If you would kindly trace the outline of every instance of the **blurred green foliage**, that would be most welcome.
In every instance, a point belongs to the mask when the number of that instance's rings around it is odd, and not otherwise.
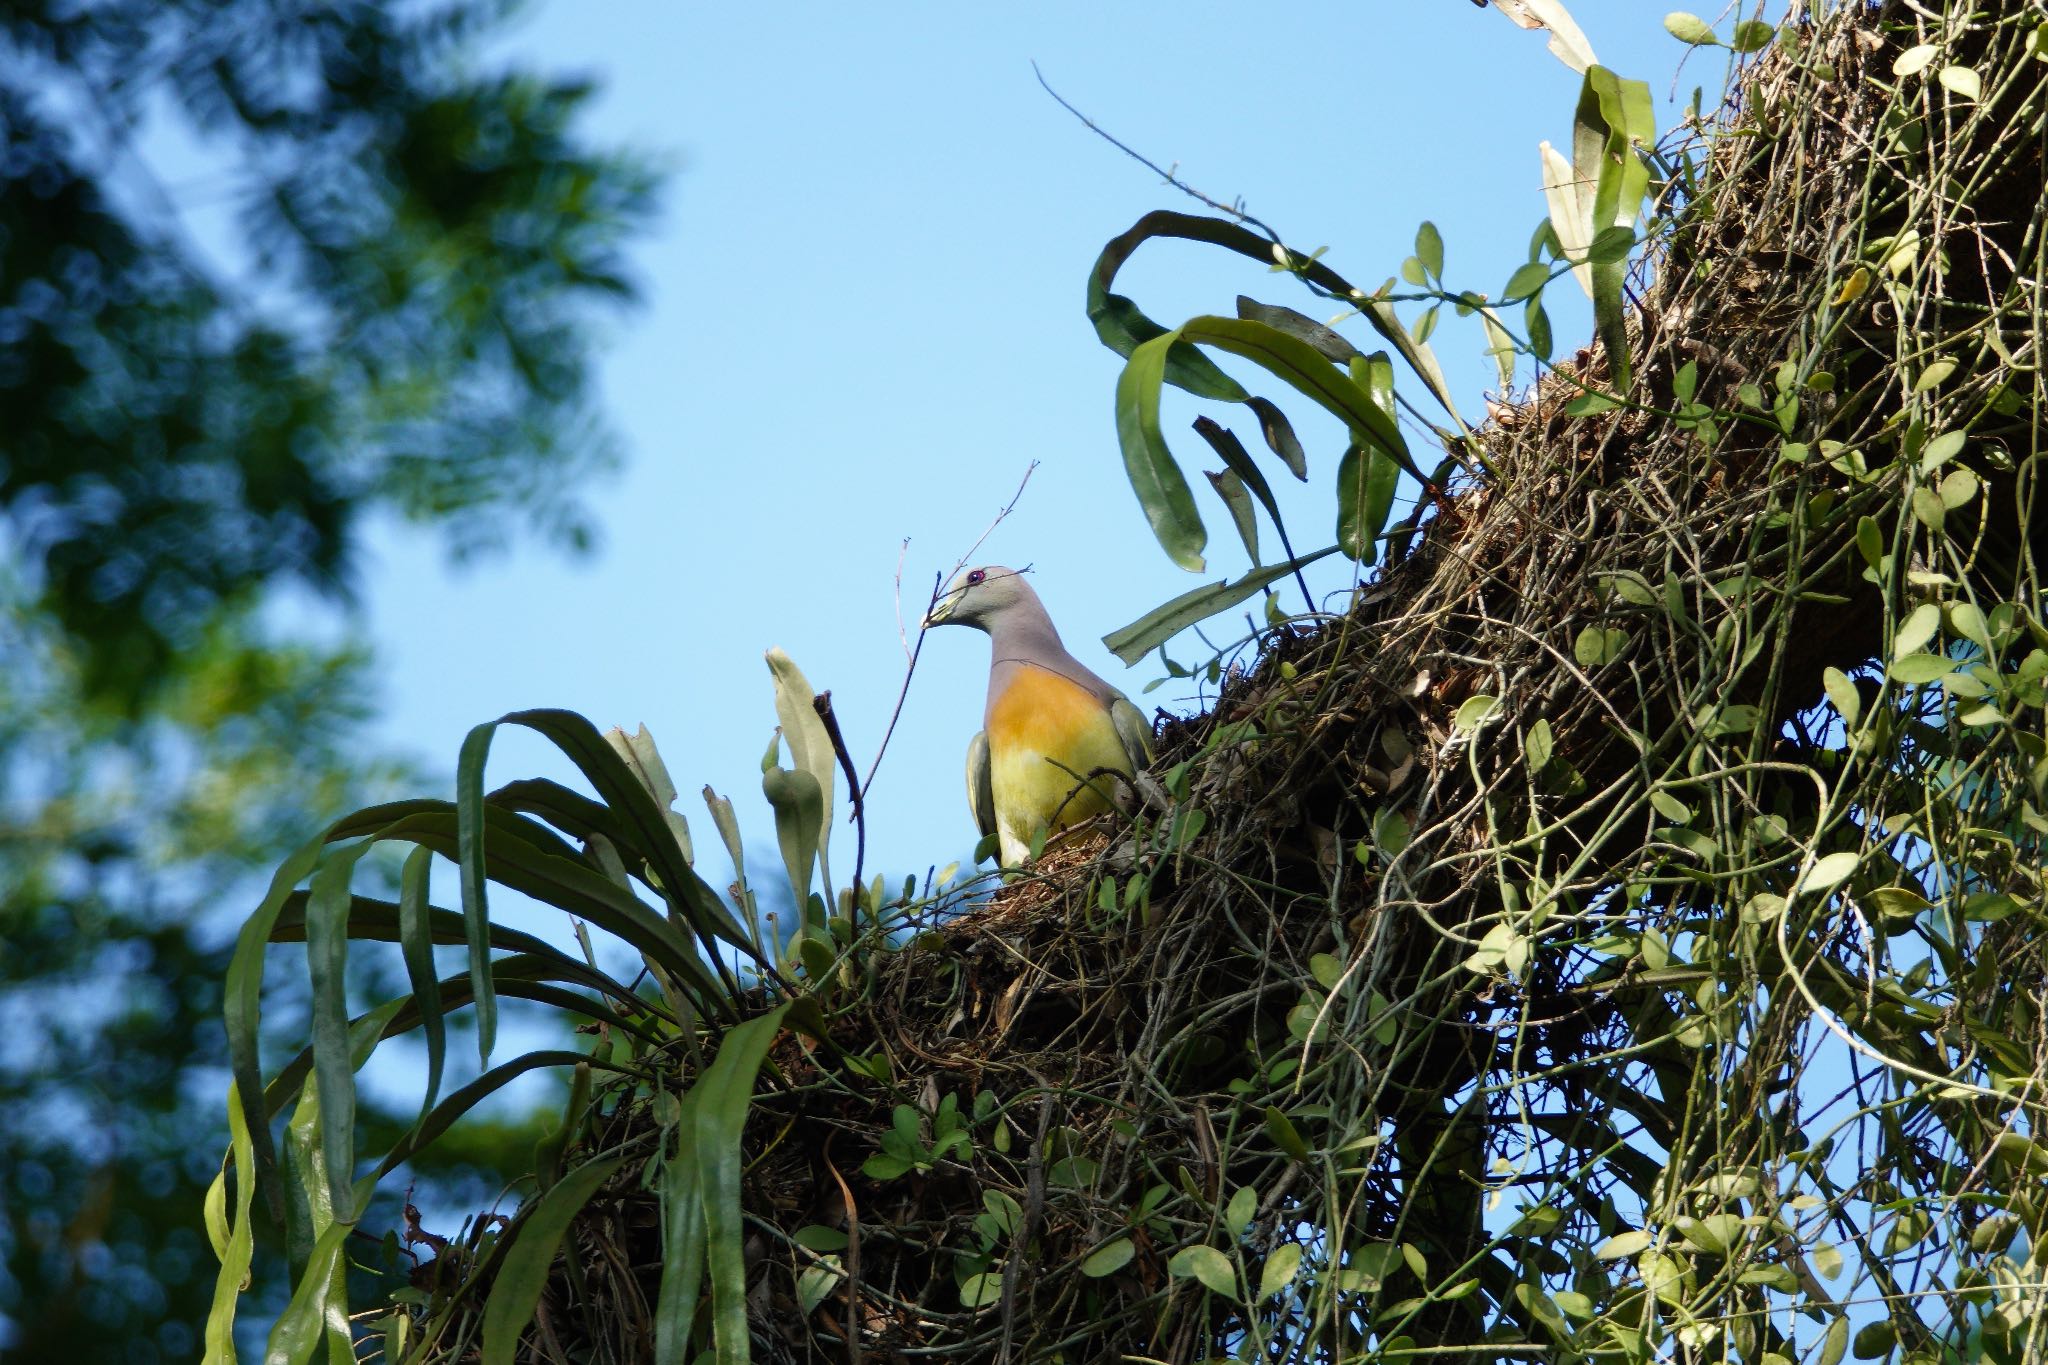
[[[251,887],[304,832],[412,777],[360,741],[375,698],[366,655],[352,644],[310,645],[279,630],[278,592],[302,588],[346,604],[361,528],[378,513],[437,525],[457,555],[533,534],[575,550],[592,538],[575,494],[613,454],[587,400],[591,309],[632,298],[620,251],[651,217],[657,178],[643,161],[591,147],[576,128],[588,84],[481,64],[476,43],[505,18],[503,4],[121,0],[87,6],[29,1],[0,13],[0,660],[0,1255],[0,1353],[12,1360],[193,1358],[213,1268],[196,1211],[223,1144],[219,980]]]

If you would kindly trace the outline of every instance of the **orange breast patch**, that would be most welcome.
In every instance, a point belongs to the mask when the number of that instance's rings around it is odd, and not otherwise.
[[[1106,718],[1103,706],[1089,691],[1063,676],[1034,666],[1019,670],[1004,693],[991,704],[986,719],[986,729],[992,749],[1022,749],[1041,754],[1064,754]]]
[[[1102,810],[1108,803],[1110,784],[1101,778],[1076,791],[1083,779],[1102,767],[1128,772],[1131,766],[1106,707],[1091,691],[1058,674],[1032,666],[1016,671],[1004,693],[993,701],[985,717],[991,764],[991,789],[1006,862],[1020,864],[1036,829],[1066,827]]]

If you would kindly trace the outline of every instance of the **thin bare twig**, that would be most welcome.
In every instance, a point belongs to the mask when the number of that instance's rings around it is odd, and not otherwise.
[[[860,804],[873,782],[903,709],[928,628],[923,621],[936,604],[950,575],[935,576],[934,585],[923,614],[915,647],[910,650],[905,674],[891,717],[866,778],[856,789],[857,796],[851,818],[859,814]],[[1032,460],[1011,497],[953,566],[954,574],[964,567],[998,526],[1014,511],[1040,462]],[[901,592],[901,555],[896,580],[896,607],[900,633],[902,629]]]
[[[1160,176],[1163,182],[1205,205],[1263,233],[1276,245],[1285,245],[1276,231],[1263,221],[1246,211],[1241,197],[1227,204],[1183,181],[1173,168],[1164,168],[1104,129],[1053,89],[1034,60],[1031,67],[1042,89],[1088,129],[1128,156]]]
[[[899,547],[899,555],[894,577],[894,601],[899,637],[899,642],[905,657],[907,666],[912,662],[913,652],[909,641],[901,607],[902,599],[902,574],[910,538],[905,536]]]

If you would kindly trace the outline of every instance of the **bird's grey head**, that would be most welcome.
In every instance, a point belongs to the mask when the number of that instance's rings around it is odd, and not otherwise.
[[[1034,618],[1044,618],[1044,611],[1036,594],[1019,571],[1001,566],[983,566],[966,570],[957,575],[927,613],[923,623],[927,627],[945,624],[969,625],[985,631],[991,631],[999,619],[1027,614]]]

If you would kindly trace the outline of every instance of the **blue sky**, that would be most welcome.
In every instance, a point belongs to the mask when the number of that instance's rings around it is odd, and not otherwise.
[[[1309,4],[1269,21],[1223,5],[880,6],[537,5],[491,54],[598,78],[590,133],[665,155],[675,170],[662,223],[636,253],[645,306],[610,326],[600,366],[604,410],[625,441],[624,471],[584,493],[606,532],[602,551],[579,563],[537,548],[451,570],[432,536],[387,525],[364,560],[364,625],[384,664],[382,740],[450,771],[465,729],[506,710],[549,704],[656,734],[702,848],[716,844],[695,794],[706,781],[734,797],[751,846],[773,844],[757,763],[775,723],[763,650],[783,646],[834,701],[862,766],[875,750],[904,674],[892,586],[903,539],[906,616],[1039,462],[1021,502],[977,558],[1036,568],[1034,581],[1075,654],[1133,695],[1162,671],[1151,661],[1125,671],[1098,643],[1103,634],[1201,581],[1171,566],[1149,535],[1118,458],[1110,400],[1121,362],[1096,342],[1083,313],[1084,276],[1103,242],[1155,207],[1198,208],[1077,123],[1038,87],[1031,65],[1104,127],[1221,200],[1237,197],[1289,239],[1368,287],[1395,273],[1425,216],[1443,230],[1450,285],[1498,293],[1542,215],[1536,142],[1568,143],[1579,78],[1496,12],[1441,0],[1417,5]],[[929,640],[871,805],[869,868],[900,872],[963,857],[975,841],[959,776],[966,740],[978,726],[988,652],[982,636],[951,630]],[[1118,284],[1164,323],[1231,307],[1238,292],[1328,315],[1291,280],[1210,248],[1166,242],[1141,250]],[[1640,0],[1579,0],[1572,9],[1603,61],[1666,96],[1685,51]],[[1329,543],[1340,433],[1295,406],[1311,480],[1282,490],[1297,548]],[[1197,475],[1202,447],[1185,425],[1202,408],[1168,397],[1167,427],[1210,522],[1210,578],[1248,567],[1226,516]],[[1434,343],[1469,414],[1493,376],[1477,324],[1446,320]],[[564,771],[538,742],[507,732],[494,751],[490,780]],[[1721,53],[1695,55],[1676,90],[1719,86]],[[1583,309],[1558,316],[1561,351],[1586,333]],[[1188,710],[1196,698],[1176,682],[1142,700]],[[1347,572],[1327,564],[1316,586],[1341,589]]]

